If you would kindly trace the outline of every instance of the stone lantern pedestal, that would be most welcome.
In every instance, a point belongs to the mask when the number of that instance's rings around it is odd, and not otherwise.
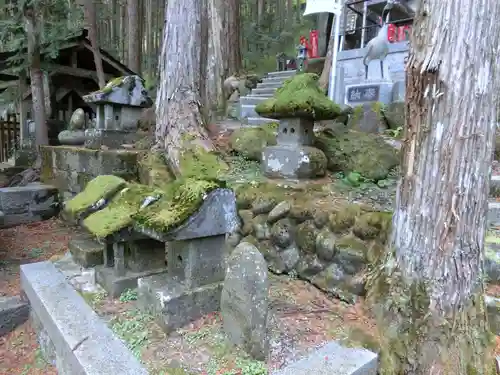
[[[327,159],[323,152],[313,146],[314,142],[314,135],[313,131],[314,123],[313,119],[299,118],[284,118],[280,120],[277,137],[277,145],[264,148],[262,158],[262,166],[264,174],[271,178],[279,178],[302,179],[321,177],[325,175],[327,164]]]

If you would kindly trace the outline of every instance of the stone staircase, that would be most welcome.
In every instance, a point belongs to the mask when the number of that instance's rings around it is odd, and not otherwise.
[[[250,94],[240,98],[240,120],[245,124],[252,126],[256,126],[272,122],[278,122],[276,120],[260,117],[255,111],[255,106],[260,103],[273,96],[276,90],[283,85],[284,81],[296,74],[296,70],[288,70],[290,71],[272,72],[268,73],[266,78],[263,79],[262,83],[259,83],[255,89],[251,90]]]

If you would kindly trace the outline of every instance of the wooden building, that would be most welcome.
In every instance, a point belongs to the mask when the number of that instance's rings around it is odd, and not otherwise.
[[[50,97],[50,109],[48,114],[49,134],[49,138],[53,138],[64,124],[68,122],[73,111],[77,108],[83,108],[90,118],[96,114],[92,104],[86,104],[81,97],[99,88],[97,74],[90,41],[87,36],[87,30],[83,30],[80,35],[65,40],[58,52],[57,58],[53,59],[47,56],[42,56],[42,65],[44,72],[45,87],[47,91],[45,97]],[[32,119],[31,91],[29,75],[26,71],[16,76],[9,72],[13,68],[8,59],[16,55],[16,52],[2,52],[0,56],[0,93],[8,87],[17,86],[22,94],[18,106],[21,135],[23,139],[27,131],[27,120]],[[100,49],[100,53],[106,80],[126,75],[136,74],[104,50]]]

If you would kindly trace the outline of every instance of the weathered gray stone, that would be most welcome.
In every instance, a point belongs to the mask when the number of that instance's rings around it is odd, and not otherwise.
[[[85,131],[83,130],[63,130],[58,134],[58,138],[59,142],[63,145],[68,145],[77,146],[82,145],[85,143],[86,139]]]
[[[276,201],[274,199],[270,198],[262,198],[258,197],[253,203],[252,201],[252,211],[254,215],[266,214],[270,212],[276,205]]]
[[[350,275],[338,264],[332,263],[324,270],[311,277],[310,281],[320,289],[348,303],[355,303],[356,299],[356,296],[360,296],[364,295],[364,280],[355,277]]]
[[[294,239],[294,235],[295,229],[293,224],[290,219],[285,218],[277,221],[271,228],[270,238],[273,243],[274,244],[281,248],[286,248],[291,245],[291,244]]]
[[[254,234],[258,241],[259,240],[265,240],[269,239],[270,235],[270,228],[267,222],[267,220],[266,215],[262,214],[254,218],[252,227],[253,229]]]
[[[29,304],[25,301],[18,297],[0,297],[0,337],[14,330],[18,326],[24,323],[28,319],[30,310]]]
[[[142,107],[147,108],[153,105],[152,99],[148,95],[147,91],[144,86],[144,81],[140,76],[132,75],[113,79],[107,83],[105,87],[100,90],[91,93],[83,97],[84,101],[88,103],[95,103],[99,104],[106,103],[110,103],[135,107]]]
[[[376,354],[365,349],[351,348],[344,347],[335,342],[329,342],[316,350],[306,357],[284,368],[273,373],[272,375],[309,375],[311,374],[318,375],[376,375],[378,370],[378,359]]]
[[[105,292],[98,284],[97,285],[95,268],[85,268],[75,262],[69,250],[64,256],[53,262],[55,266],[66,278],[76,291],[87,293],[92,293]]]
[[[68,127],[68,130],[81,130],[84,128],[85,122],[85,113],[83,109],[81,108],[77,108],[73,113],[70,119]]]
[[[268,217],[267,221],[271,224],[272,224],[279,220],[283,218],[287,215],[291,208],[290,202],[286,201],[282,201],[272,209],[268,216]]]
[[[488,205],[487,221],[489,226],[495,226],[500,225],[500,202],[489,202]]]
[[[278,145],[276,146],[268,146],[263,150],[262,161],[262,166],[264,174],[271,178],[279,178],[302,179],[321,177],[325,175],[327,164],[327,160],[325,154],[320,150],[314,147],[294,145]]]
[[[268,301],[269,282],[268,278],[267,265],[262,255],[252,244],[242,242],[238,245],[229,258],[221,299],[221,312],[224,329],[232,344],[240,347],[257,360],[265,360],[269,353],[269,341],[267,329]]]
[[[496,335],[500,335],[500,299],[491,296],[485,295],[485,301],[488,317],[488,321],[490,325],[490,329],[492,333]]]
[[[336,248],[336,236],[327,229],[324,229],[318,233],[318,235],[316,238],[316,252],[320,259],[327,261],[331,261],[333,260]]]
[[[85,268],[97,266],[98,265],[102,265],[104,261],[103,258],[104,245],[99,243],[92,239],[79,236],[69,241],[68,247],[75,262]]]
[[[59,375],[70,375],[143,374],[149,374],[122,342],[85,302],[81,296],[69,285],[62,275],[50,261],[21,265],[21,283],[33,310],[55,349],[56,357],[56,365]]]
[[[201,317],[219,310],[222,287],[222,283],[215,283],[192,289],[187,288],[185,285],[171,278],[167,278],[163,276],[153,276],[149,277],[138,279],[138,303],[142,310],[150,312],[155,318],[157,323],[167,334]]]
[[[320,272],[324,270],[325,266],[318,258],[317,254],[306,254],[301,257],[296,267],[297,272],[300,277],[307,280],[311,280],[311,278]]]
[[[45,220],[57,215],[59,211],[59,198],[57,189],[53,186],[38,183],[34,183],[21,187],[14,187],[0,188],[0,210],[4,213],[3,226],[5,228],[27,223]]]
[[[500,176],[496,175],[494,175],[491,177],[490,188],[490,196],[495,197],[500,197]]]

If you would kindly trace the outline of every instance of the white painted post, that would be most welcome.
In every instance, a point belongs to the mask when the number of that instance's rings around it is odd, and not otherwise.
[[[336,66],[339,47],[340,21],[343,9],[343,0],[307,0],[304,15],[326,12],[327,13],[333,13],[335,17],[335,21],[334,44],[332,58],[332,63],[330,75],[328,95],[332,101],[334,97],[334,93],[336,74]]]
[[[334,101],[335,89],[336,71],[337,59],[339,47],[340,21],[340,17],[341,13],[339,14],[335,14],[335,21],[334,44],[332,56],[332,62],[331,67],[329,84],[328,91],[328,96],[330,100]]]

